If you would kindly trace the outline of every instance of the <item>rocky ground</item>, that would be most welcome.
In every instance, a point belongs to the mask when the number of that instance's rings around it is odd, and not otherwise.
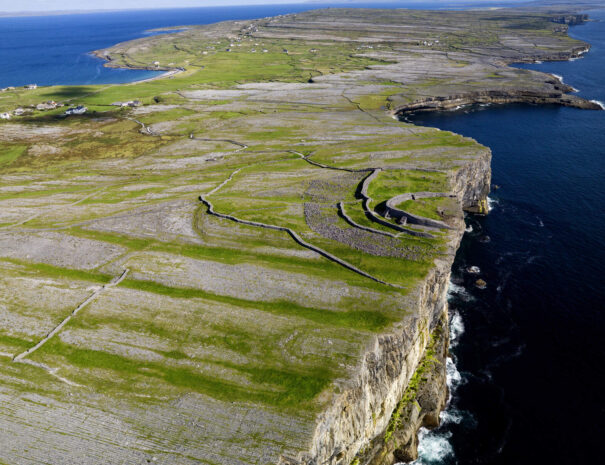
[[[383,463],[414,455],[415,431],[420,424],[434,424],[444,397],[445,297],[451,263],[463,232],[462,209],[480,206],[489,189],[489,150],[462,136],[400,122],[395,114],[479,102],[531,101],[590,107],[553,76],[509,67],[508,62],[575,57],[588,47],[566,36],[567,25],[552,21],[554,13],[525,11],[439,12],[329,9],[252,21],[235,21],[137,40],[98,52],[113,66],[183,68],[182,72],[163,79],[131,85],[54,87],[0,93],[0,112],[51,100],[88,106],[86,115],[61,118],[58,111],[36,111],[0,124],[0,462],[11,464],[147,464],[318,464]],[[382,208],[389,199],[418,192],[441,193],[420,205],[405,203],[405,210],[445,221],[447,227],[399,224]],[[140,99],[141,107],[118,109],[111,102]]]

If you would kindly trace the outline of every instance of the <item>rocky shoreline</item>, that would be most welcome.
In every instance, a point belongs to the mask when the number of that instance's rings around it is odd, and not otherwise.
[[[604,110],[599,104],[573,95],[568,95],[564,92],[571,92],[572,88],[566,86],[561,88],[561,92],[537,92],[529,90],[492,90],[463,93],[442,97],[430,97],[418,100],[406,105],[395,108],[393,113],[398,116],[404,116],[408,113],[434,111],[444,111],[458,109],[462,107],[481,104],[485,105],[496,104],[526,103],[531,104],[551,104],[590,110]]]

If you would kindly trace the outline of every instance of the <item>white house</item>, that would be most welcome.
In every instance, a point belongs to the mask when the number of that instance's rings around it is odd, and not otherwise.
[[[1,113],[0,115],[0,119],[9,120],[11,117],[12,116],[8,113]]]
[[[86,113],[87,111],[87,107],[80,105],[74,108],[69,108],[65,113],[66,116],[71,115],[81,115]]]
[[[33,90],[38,88],[37,84],[29,84],[24,86],[26,90]]]

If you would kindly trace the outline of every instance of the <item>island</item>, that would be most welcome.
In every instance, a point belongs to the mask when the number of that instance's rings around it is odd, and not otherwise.
[[[568,36],[568,26],[588,19],[577,12],[553,9],[448,11],[329,9],[268,18],[180,28],[177,32],[146,37],[94,52],[112,67],[165,70],[168,74],[158,79],[119,85],[6,88],[0,97],[0,219],[0,463],[157,464],[386,465],[416,459],[419,427],[436,427],[447,400],[445,361],[448,353],[447,292],[452,263],[465,230],[464,213],[485,214],[490,186],[490,150],[468,137],[404,122],[410,112],[446,110],[466,105],[514,103],[553,104],[600,110],[600,104],[579,98],[556,76],[513,67],[512,63],[578,58],[590,47]]]

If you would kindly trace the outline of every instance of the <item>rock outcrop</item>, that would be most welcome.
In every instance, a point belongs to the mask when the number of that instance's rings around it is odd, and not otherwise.
[[[408,104],[395,108],[394,112],[398,115],[404,115],[408,113],[418,112],[451,110],[466,106],[477,104],[501,104],[520,103],[543,104],[553,104],[591,110],[602,110],[601,106],[596,103],[573,95],[563,93],[573,90],[565,85],[560,91],[550,92],[541,92],[526,90],[491,90],[461,93],[445,96],[429,97],[416,100]]]

